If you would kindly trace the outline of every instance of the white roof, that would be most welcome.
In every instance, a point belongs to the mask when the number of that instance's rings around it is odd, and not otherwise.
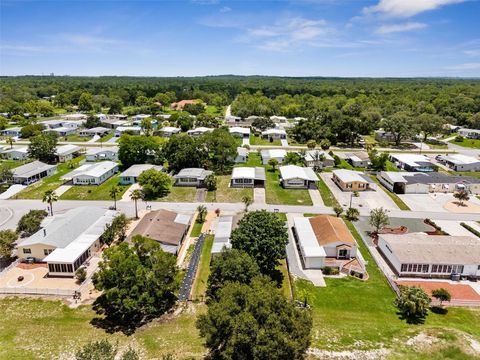
[[[302,167],[295,165],[288,165],[279,167],[281,178],[284,180],[299,178],[304,180],[315,181],[319,181],[318,177],[312,169],[307,167]]]
[[[161,132],[179,132],[182,130],[179,128],[174,127],[166,126],[160,129]]]
[[[400,162],[403,163],[413,166],[417,166],[422,165],[419,163],[431,162],[429,158],[428,157],[424,155],[417,154],[399,153],[401,154],[391,154],[390,156]]]
[[[154,170],[160,171],[164,168],[161,166],[150,164],[136,164],[131,166],[119,175],[121,176],[119,177],[138,177],[143,171],[151,169],[156,169]]]
[[[393,182],[407,183],[407,181],[404,176],[410,176],[416,174],[412,172],[404,172],[384,171],[380,171],[380,176],[385,179],[388,179]]]
[[[333,173],[335,175],[344,183],[353,182],[369,183],[362,175],[361,177],[361,172],[344,169],[340,169],[338,170],[334,170]]]
[[[246,148],[242,147],[237,147],[237,154],[241,156],[247,156],[248,154],[248,150]]]
[[[42,172],[47,171],[53,168],[56,168],[56,165],[52,165],[46,164],[37,160],[35,161],[34,161],[12,169],[13,176],[19,178],[28,178],[32,176],[36,175]]]
[[[119,149],[118,147],[114,146],[112,147],[102,147],[104,148],[98,147],[94,147],[90,148],[86,151],[86,155],[95,155],[101,153],[109,152],[118,153]]]
[[[231,178],[234,179],[242,179],[265,180],[265,169],[262,167],[236,167],[232,169],[232,174]]]
[[[286,131],[282,129],[276,128],[274,129],[268,129],[262,132],[262,135],[278,134],[282,135],[286,135]]]
[[[305,153],[305,160],[308,161],[316,161],[316,157],[322,155],[324,156],[326,160],[334,160],[332,156],[326,152],[321,150],[310,150]]]
[[[268,149],[266,150],[262,150],[261,153],[262,158],[283,158],[285,157],[287,153],[286,150],[280,149]]]
[[[461,154],[453,154],[451,155],[446,155],[442,156],[443,159],[450,162],[454,164],[461,165],[475,164],[480,162],[480,160],[477,159],[473,157]]]
[[[29,153],[28,152],[28,148],[27,146],[23,146],[21,147],[17,147],[9,148],[3,151],[3,153],[8,153],[17,152],[25,154]]]
[[[84,129],[80,131],[84,133],[88,133],[103,132],[101,131],[106,132],[110,131],[110,129],[105,127],[93,127],[95,128],[85,129]]]
[[[139,126],[118,126],[116,129],[116,131],[120,132],[129,131],[141,131],[141,127]]]
[[[80,167],[72,171],[61,177],[61,180],[69,180],[74,178],[78,176],[85,176],[98,177],[119,166],[118,164],[112,161],[102,161],[97,163],[85,164],[81,165]]]
[[[230,133],[240,133],[245,135],[250,134],[250,128],[240,127],[230,127],[229,130]]]
[[[187,131],[187,133],[199,133],[212,132],[213,130],[212,128],[202,127],[198,127],[194,129],[192,129]]]
[[[294,220],[295,231],[296,231],[299,244],[305,257],[326,257],[326,253],[323,247],[319,244],[316,236],[310,223],[309,218],[303,217],[295,217]]]
[[[143,114],[138,114],[134,116],[134,118],[141,119],[151,117],[151,115]]]
[[[281,120],[285,121],[288,119],[284,116],[280,116],[272,115],[274,116],[270,116],[270,119],[274,121],[277,120]]]
[[[216,226],[214,241],[212,248],[212,253],[218,253],[222,251],[223,247],[227,247],[227,248],[231,247],[230,241],[230,237],[232,229],[233,221],[233,216],[222,216],[218,218],[217,228]]]
[[[56,154],[59,155],[66,155],[81,151],[80,150],[80,147],[71,144],[67,144],[67,145],[58,146],[56,149]]]

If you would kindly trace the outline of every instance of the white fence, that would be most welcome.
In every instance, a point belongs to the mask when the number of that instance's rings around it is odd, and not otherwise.
[[[2,270],[0,273],[0,278],[6,275],[13,267],[17,266],[20,262],[20,261],[18,258],[17,260],[13,262]]]

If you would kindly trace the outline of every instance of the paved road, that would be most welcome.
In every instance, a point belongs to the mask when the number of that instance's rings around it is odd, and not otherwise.
[[[197,269],[201,254],[201,250],[204,243],[205,235],[201,234],[197,241],[188,267],[186,272],[185,277],[181,286],[178,297],[180,301],[187,301],[190,296],[193,283]]]

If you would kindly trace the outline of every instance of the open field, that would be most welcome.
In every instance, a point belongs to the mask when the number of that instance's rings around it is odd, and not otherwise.
[[[119,191],[117,195],[117,200],[121,199],[122,196],[125,192],[128,189],[129,185],[119,185],[119,176],[115,175],[103,183],[99,185],[75,185],[64,193],[59,199],[66,200],[110,200],[114,201],[110,195],[110,191],[114,185],[118,187]]]
[[[57,171],[55,174],[31,185],[13,197],[15,199],[42,199],[44,193],[48,190],[54,190],[60,186],[65,182],[59,178],[73,170],[67,163],[62,163],[58,164]],[[80,156],[73,160],[76,165],[82,160],[84,159],[84,156]]]
[[[281,146],[281,141],[278,139],[271,141],[270,141],[259,136],[250,135],[250,145],[260,145]]]
[[[77,134],[73,134],[65,137],[59,137],[59,141],[79,142],[86,142],[92,138],[85,136],[81,136]]]
[[[304,189],[286,189],[281,186],[279,182],[279,170],[274,171],[276,172],[271,171],[270,167],[266,167],[266,202],[269,204],[301,205],[312,205],[312,201],[309,194],[308,190]]]
[[[253,188],[233,188],[229,187],[231,176],[229,175],[216,175],[217,181],[217,191],[210,191],[207,193],[206,202],[218,202],[222,203],[226,202],[229,203],[242,202],[242,198],[245,196],[249,196],[253,201]]]
[[[96,317],[90,306],[82,306],[76,309],[71,309],[58,301],[35,300],[12,297],[0,299],[0,310],[2,317],[0,324],[0,359],[18,360],[29,359],[48,359],[71,358],[71,354],[89,341],[104,339],[108,339],[112,342],[118,341],[121,348],[130,346],[140,351],[145,358],[159,358],[169,353],[173,354],[179,359],[191,358],[202,359],[205,351],[195,326],[196,314],[204,311],[205,305],[191,305],[189,309],[183,313],[174,317],[167,317],[160,321],[155,321],[138,330],[133,335],[128,337],[119,333],[109,334],[104,330],[92,325],[91,321]]]
[[[194,202],[197,189],[194,187],[185,187],[173,186],[170,191],[170,192],[167,196],[160,198],[156,199],[156,201],[167,202]]]
[[[214,236],[212,235],[207,235],[203,244],[200,258],[197,271],[197,275],[195,279],[194,283],[192,287],[192,299],[203,299],[206,291],[208,278],[210,273],[211,252],[213,244]]]
[[[346,351],[356,349],[372,349],[392,346],[397,350],[401,348],[401,344],[409,337],[415,336],[419,331],[430,331],[451,336],[455,336],[455,329],[474,336],[480,341],[480,309],[456,308],[450,308],[446,315],[430,313],[423,325],[410,325],[400,319],[396,313],[396,308],[393,304],[395,296],[352,224],[347,222],[349,228],[358,242],[360,251],[367,262],[368,281],[364,282],[352,277],[338,279],[326,278],[327,288],[316,288],[310,282],[303,280],[298,280],[294,283],[296,300],[302,301],[306,299],[311,306],[314,323],[312,347],[337,351]],[[438,359],[449,358],[443,356],[432,357]],[[415,354],[407,349],[406,354]],[[406,357],[413,359],[417,357]]]

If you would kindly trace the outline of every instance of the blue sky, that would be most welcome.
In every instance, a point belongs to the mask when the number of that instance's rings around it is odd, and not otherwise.
[[[4,75],[38,74],[77,75],[189,76],[217,74],[311,76],[466,76],[480,76],[480,0],[337,0],[245,1],[203,0],[179,1],[23,1],[1,0],[0,5],[0,73]]]

